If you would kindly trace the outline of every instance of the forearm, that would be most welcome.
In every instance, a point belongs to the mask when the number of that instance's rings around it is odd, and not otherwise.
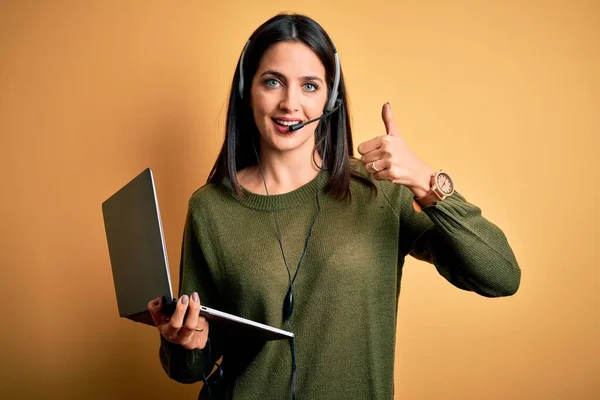
[[[496,226],[483,217],[479,208],[465,201],[463,197],[456,193],[433,207],[428,207],[423,210],[435,225],[427,231],[422,245],[428,249],[431,259],[443,276],[455,285],[478,293],[484,296],[491,297],[509,296],[517,292],[520,282],[521,272],[511,248],[504,233]]]
[[[212,365],[208,365],[209,361],[205,351],[201,350],[188,350],[181,346],[167,341],[164,337],[160,336],[160,342],[159,357],[164,370],[171,379],[181,383],[194,383],[203,379],[203,373],[207,367],[209,372]]]

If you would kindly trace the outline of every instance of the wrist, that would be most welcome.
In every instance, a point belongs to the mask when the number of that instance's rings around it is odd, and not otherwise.
[[[420,208],[434,205],[439,201],[443,200],[454,193],[454,184],[451,177],[447,173],[442,170],[431,175],[431,187],[427,194],[419,197],[415,196],[413,203],[415,210],[419,211]]]
[[[435,171],[429,167],[426,166],[419,171],[416,175],[413,184],[408,187],[413,193],[416,198],[420,198],[428,194],[431,189],[431,185],[432,175],[435,174]]]

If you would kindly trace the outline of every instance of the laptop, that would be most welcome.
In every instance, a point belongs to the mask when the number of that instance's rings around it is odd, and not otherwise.
[[[163,309],[172,313],[177,300],[173,295],[164,236],[152,170],[148,167],[101,204],[119,315],[123,318],[153,326],[153,321],[147,307],[149,301],[158,297],[163,297]],[[212,323],[225,324],[227,334],[257,336],[261,339],[268,340],[288,339],[294,337],[293,333],[201,305],[200,314]]]

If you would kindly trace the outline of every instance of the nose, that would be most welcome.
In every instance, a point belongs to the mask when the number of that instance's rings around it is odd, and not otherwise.
[[[282,93],[282,98],[279,107],[286,112],[291,113],[298,111],[300,108],[300,100],[301,95],[300,91],[292,86],[287,86],[285,90]]]

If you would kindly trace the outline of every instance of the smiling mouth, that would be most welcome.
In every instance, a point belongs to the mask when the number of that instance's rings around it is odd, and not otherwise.
[[[276,124],[283,127],[287,127],[298,124],[302,122],[301,120],[284,120],[272,119]]]

